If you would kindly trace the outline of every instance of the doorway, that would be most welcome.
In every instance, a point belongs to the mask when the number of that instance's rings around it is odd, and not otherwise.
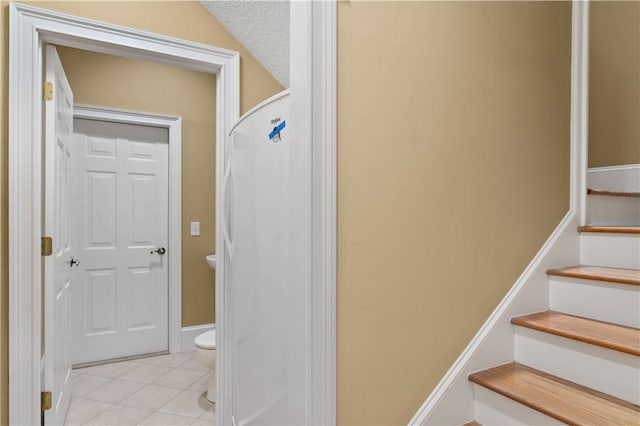
[[[44,388],[52,393],[52,409],[46,411],[47,424],[58,424],[64,417],[70,394],[71,365],[162,352],[181,350],[181,121],[179,117],[74,105],[74,90],[78,89],[86,100],[86,87],[76,79],[73,89],[62,64],[74,64],[70,50],[64,61],[54,45],[46,45],[46,84],[52,89],[45,93],[45,116],[43,224],[45,234],[52,238],[53,256],[43,256],[44,308]],[[211,178],[206,199],[212,204],[215,180]],[[90,70],[77,65],[69,67],[74,73],[93,74]],[[161,79],[166,67],[149,64],[147,69],[156,71]],[[202,136],[212,138],[215,124],[211,124]],[[116,78],[110,82],[117,85],[126,84],[126,80]],[[100,78],[103,87],[109,87],[110,79]],[[207,162],[213,160],[212,149],[207,149]],[[94,56],[83,60],[91,62],[99,60]],[[190,78],[192,74],[186,71],[183,78]],[[122,62],[113,65],[127,69]],[[187,96],[193,91],[183,88]]]
[[[40,383],[39,370],[41,345],[37,337],[40,333],[41,237],[42,149],[40,145],[42,130],[42,51],[45,42],[133,58],[144,59],[215,74],[217,79],[216,178],[220,184],[227,159],[224,143],[225,133],[237,121],[239,108],[239,56],[236,52],[53,12],[17,3],[10,4],[9,101],[9,301],[10,424],[37,424],[40,420]],[[335,2],[301,3],[292,5],[292,56],[292,118],[299,138],[295,148],[306,160],[295,164],[295,172],[301,176],[296,181],[303,210],[312,221],[300,221],[300,233],[311,238],[314,269],[299,280],[294,307],[306,320],[299,323],[300,336],[307,336],[307,345],[300,349],[297,365],[307,379],[294,383],[299,391],[291,395],[297,398],[293,403],[311,423],[330,424],[335,422],[335,30]],[[220,236],[217,231],[216,252],[218,256],[216,298],[217,342],[227,342],[231,326],[224,280],[227,261]],[[218,401],[216,405],[217,423],[231,423],[231,402],[228,391],[231,380],[231,346],[221,344],[218,353]],[[215,205],[221,206],[221,194],[218,190]],[[216,229],[221,229],[217,218]]]
[[[216,104],[215,123],[215,140],[210,141],[216,148],[216,181],[221,182],[225,161],[225,130],[230,128],[239,116],[239,56],[236,52],[102,23],[91,21],[21,4],[9,4],[11,25],[9,116],[10,166],[9,174],[10,210],[10,268],[9,285],[10,349],[9,358],[11,377],[9,388],[10,424],[40,424],[40,393],[43,388],[40,373],[42,315],[40,309],[42,299],[41,288],[41,245],[43,209],[41,198],[43,191],[43,148],[41,142],[43,127],[43,113],[42,109],[44,48],[46,43],[164,64],[216,75],[215,97],[210,98]],[[225,255],[220,241],[216,241],[218,258],[216,299],[218,323],[218,340],[224,338],[224,263]],[[225,379],[224,352],[219,351],[219,387],[224,387]],[[218,416],[224,411],[226,391],[218,389]],[[218,211],[221,200],[219,190],[216,195],[216,206]]]
[[[127,123],[166,128],[168,120],[180,126],[181,131],[175,131],[172,140],[181,137],[181,150],[171,148],[178,145],[169,143],[170,216],[174,218],[169,231],[172,248],[165,246],[164,263],[175,255],[177,261],[169,267],[171,285],[176,284],[176,291],[170,295],[171,308],[175,311],[175,329],[171,329],[169,351],[173,353],[190,349],[186,343],[193,345],[194,333],[189,327],[214,327],[214,271],[205,264],[204,257],[215,253],[216,146],[213,142],[216,134],[216,75],[143,60],[138,60],[67,47],[57,48],[74,92],[76,103],[107,106],[119,110],[119,116],[109,115],[109,119]],[[98,114],[94,106],[91,115],[84,118],[104,120],[104,114]],[[199,223],[199,232],[191,233],[190,222]],[[148,113],[137,113],[135,121],[127,111],[151,111]],[[147,160],[138,157],[137,163],[144,164]]]

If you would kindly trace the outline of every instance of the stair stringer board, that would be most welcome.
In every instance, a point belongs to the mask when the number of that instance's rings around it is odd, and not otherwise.
[[[514,361],[514,331],[510,321],[512,317],[549,309],[549,287],[546,271],[558,265],[579,264],[579,234],[577,230],[579,219],[575,212],[570,211],[565,216],[503,299],[410,421],[409,425],[434,425],[463,424],[474,417],[474,401],[473,386],[467,379],[469,374],[480,370]]]

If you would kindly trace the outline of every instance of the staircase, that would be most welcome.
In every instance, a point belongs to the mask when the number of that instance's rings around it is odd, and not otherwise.
[[[519,424],[533,425],[550,424],[593,425],[640,425],[640,193],[628,193],[588,190],[588,226],[579,227],[580,239],[580,265],[555,268],[547,271],[549,291],[549,310],[512,318],[515,361],[471,374],[468,378],[474,388],[474,425]]]

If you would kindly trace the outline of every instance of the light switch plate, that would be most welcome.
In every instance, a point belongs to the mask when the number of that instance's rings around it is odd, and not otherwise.
[[[200,234],[200,222],[191,222],[190,225],[190,232],[191,236],[199,236]]]

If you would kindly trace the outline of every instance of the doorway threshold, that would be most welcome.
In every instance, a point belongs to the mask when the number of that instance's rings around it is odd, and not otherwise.
[[[120,362],[140,359],[154,357],[162,355],[168,355],[170,351],[161,351],[157,352],[142,354],[116,358],[105,360],[96,361],[85,363],[81,363],[72,365],[73,370],[91,367]]]

